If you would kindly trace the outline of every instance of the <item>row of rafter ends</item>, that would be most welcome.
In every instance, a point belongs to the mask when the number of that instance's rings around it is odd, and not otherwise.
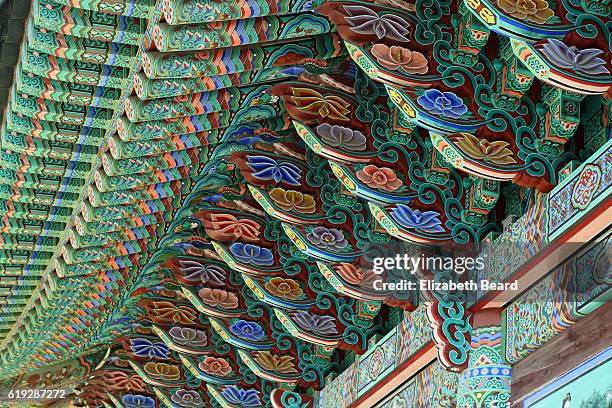
[[[73,248],[69,249],[64,248],[64,258],[68,264],[91,261],[95,253],[98,257],[108,256],[107,251],[101,250],[96,252],[92,238],[99,234],[109,237],[109,233],[146,226],[152,226],[164,220],[162,213],[151,212],[153,210],[150,206],[147,211],[139,216],[132,211],[121,211],[118,218],[99,221],[86,221],[78,213],[75,219],[76,228],[72,231],[71,238]],[[42,221],[27,220],[27,224],[20,224],[16,221],[26,221],[11,217],[4,220],[5,224],[5,233],[37,235],[43,230],[48,235],[52,235],[52,231],[58,232],[63,231],[66,225],[62,223],[49,224]],[[183,179],[151,186],[162,186],[162,189],[154,189],[155,197],[144,197],[139,194],[133,202],[128,204],[135,204],[140,208],[148,202],[158,200],[162,203],[164,198],[178,197],[187,191],[189,184]],[[51,256],[49,252],[40,254],[35,262],[28,262],[27,248],[14,248],[13,257],[6,256],[5,264],[45,264],[47,260]],[[94,211],[105,211],[107,206],[102,206],[89,196],[89,204],[84,202],[80,210],[84,213],[90,214]],[[124,201],[112,204],[103,203],[118,211],[117,203],[126,206]],[[166,210],[173,207],[172,201],[162,207]],[[110,243],[106,240],[98,243],[104,246]],[[128,198],[131,191],[126,191],[124,196]],[[162,197],[159,192],[161,190],[167,193]],[[164,185],[168,187],[169,191],[163,190]],[[3,241],[9,242],[5,234]],[[20,256],[19,260],[15,261],[15,256]],[[124,248],[125,254],[131,251]]]
[[[44,299],[45,302],[55,302],[55,307],[43,309],[39,307],[35,309],[37,316],[29,319],[24,327],[24,333],[33,333],[38,331],[41,327],[37,322],[50,317],[50,313],[55,317],[69,309],[71,313],[60,316],[54,319],[55,329],[50,331],[55,333],[52,340],[48,341],[38,340],[32,340],[32,336],[18,336],[15,341],[10,343],[13,350],[24,351],[48,346],[58,339],[68,340],[72,343],[85,342],[91,338],[92,334],[96,331],[95,324],[99,315],[104,309],[104,294],[108,298],[109,290],[116,295],[122,286],[116,275],[110,282],[103,285],[94,283],[78,286],[79,297],[81,300],[75,304],[74,300],[77,296],[64,294],[61,298],[64,304],[60,301],[60,297],[55,296],[55,299]],[[121,276],[127,276],[130,272],[124,269]],[[58,323],[62,327],[57,327]]]
[[[9,187],[1,198],[5,199],[0,204],[4,206],[10,220],[5,222],[6,232],[19,233],[32,235],[40,233],[43,226],[49,231],[63,231],[65,224],[78,197],[76,193],[62,192],[62,202],[58,205],[54,203],[55,193],[54,189],[36,189],[24,187],[16,188],[11,188],[9,183]],[[116,188],[105,191],[99,191],[97,186],[108,187],[105,177],[99,170],[96,179],[96,183],[88,188],[86,192],[88,199],[84,204],[87,208],[81,211],[87,214],[102,213],[113,214],[106,211],[104,207],[119,208],[176,195],[184,183],[184,177],[193,175],[197,169],[196,163],[203,161],[201,156],[196,162],[191,161],[183,162],[188,166],[179,166],[163,170],[164,164],[159,162],[156,170],[142,175],[146,181],[147,177],[151,183],[144,189],[142,183],[136,191],[132,186],[121,190]],[[88,216],[82,221],[81,235],[91,232],[95,233],[110,232],[116,229],[131,226],[118,223],[109,224],[110,219],[106,218],[99,219]],[[174,165],[181,164],[177,159],[180,153],[167,151],[158,155],[159,159],[167,162],[168,154],[172,158]],[[55,207],[53,218],[57,220],[56,226],[46,224],[48,211],[44,211],[44,206]],[[284,131],[286,124],[285,120],[273,122],[267,121],[265,125],[274,125],[278,131]],[[207,149],[197,149],[197,153],[207,154],[212,146],[207,144]],[[151,156],[147,161],[150,169]],[[135,163],[132,160],[132,170]],[[118,217],[110,216],[116,220]],[[58,213],[58,209],[64,211]],[[23,218],[23,222],[18,221]]]
[[[178,96],[198,92],[204,92],[239,85],[285,78],[293,67],[314,59],[329,59],[344,55],[345,51],[338,40],[337,34],[299,37],[289,44],[277,42],[273,43],[238,46],[195,53],[176,53],[142,52],[141,57],[145,75],[139,74],[135,76],[135,91],[139,98],[147,99]],[[67,59],[65,55],[57,56],[35,50],[24,43],[17,87],[18,96],[44,97],[55,102],[86,107],[113,108],[117,102],[117,94],[130,72],[127,67],[91,63]],[[69,83],[81,85],[82,89],[72,93]],[[32,103],[23,98],[24,114]],[[291,59],[286,56],[287,47],[292,51]]]
[[[134,259],[129,256],[124,255],[120,257],[118,257],[113,261],[115,261],[115,265],[108,265],[111,267],[107,269],[113,270],[116,270],[128,268],[130,269],[134,268],[138,265],[136,264],[130,264],[130,262]],[[66,32],[66,34],[71,35],[75,33],[70,32],[70,33]],[[109,174],[112,176],[118,174]],[[80,29],[80,26],[75,28]],[[202,74],[205,75],[204,71]],[[110,159],[108,162],[111,163]],[[131,255],[136,255],[135,253]],[[131,174],[129,173],[124,173],[127,174]],[[119,263],[116,262],[118,261]]]
[[[165,83],[173,81],[186,86],[190,79],[207,77],[217,78],[222,82],[226,75],[234,75],[264,69],[269,70],[283,66],[299,65],[311,59],[325,59],[337,57],[346,53],[337,34],[308,35],[296,38],[289,43],[282,42],[242,45],[196,52],[186,52],[174,53],[143,51],[140,58],[146,78],[154,82],[142,84],[142,96],[149,98],[155,96],[144,91],[163,92]],[[66,55],[57,56],[34,49],[24,42],[21,53],[20,68],[24,71],[20,75],[25,82],[32,82],[33,92],[44,85],[36,85],[37,77],[89,86],[121,89],[125,80],[129,75],[129,68],[120,66],[87,62],[69,59]],[[292,51],[291,59],[286,55],[288,47]],[[205,84],[201,84],[201,89],[206,91]],[[179,86],[171,89],[186,89]],[[160,78],[166,81],[155,81]]]
[[[222,2],[206,0],[166,0],[161,3],[161,15],[168,24],[175,25],[206,23],[217,21],[235,20],[256,17],[297,13],[311,10],[322,4],[325,0],[315,0],[308,3],[308,7],[304,7],[302,0],[251,0],[242,7],[222,7]],[[81,0],[77,1],[71,0],[52,0],[57,4],[91,11],[137,18],[150,18],[157,2],[156,0]],[[230,5],[236,4],[235,0],[225,0]]]
[[[76,302],[75,295],[80,294],[87,297],[77,300],[87,309],[95,309],[105,305],[107,300],[116,295],[118,290],[123,287],[122,282],[116,278],[112,280],[100,281],[88,284],[86,280],[81,280],[79,288],[56,288],[54,292],[47,293],[43,291],[44,295],[40,296],[40,301],[35,304],[33,310],[34,314],[29,316],[28,322],[36,326],[42,319],[51,317],[57,315],[57,312],[62,312],[68,306]],[[79,312],[79,317],[86,317],[88,314]],[[4,322],[14,319],[7,319],[7,315],[3,314]],[[4,311],[8,310],[9,306],[3,308]]]
[[[57,3],[52,0],[39,0],[34,7],[33,18],[28,22],[29,43],[42,51],[52,53],[60,51],[69,58],[81,58],[95,63],[106,62],[129,65],[129,60],[137,53],[133,47],[138,45],[147,27],[147,20],[143,18],[87,11]],[[326,18],[299,7],[292,13],[266,15],[240,19],[202,22],[198,24],[180,25],[173,25],[166,22],[157,22],[150,27],[150,44],[146,48],[154,48],[162,52],[196,51],[289,39],[331,32],[335,28]]]
[[[38,99],[36,102],[39,107],[41,106],[41,102],[43,103],[43,107],[42,111],[46,111],[46,116],[40,117],[41,110],[37,111],[39,112],[28,111],[28,103],[27,99],[29,99],[27,94],[22,94],[18,95],[14,94],[13,97],[13,104],[16,109],[21,109],[20,116],[23,116],[25,112],[25,114],[36,115],[40,115],[35,119],[49,119],[48,115],[53,115],[53,109],[56,107],[52,104],[48,104],[45,100]],[[16,300],[22,296],[15,294],[15,284],[11,291],[12,296],[8,298],[6,304],[3,308],[3,317],[11,317],[14,306]],[[9,334],[7,322],[14,319],[8,319],[4,323],[2,332],[8,335]],[[64,119],[69,118],[70,120],[74,120],[74,116],[70,117],[62,116],[59,117],[51,116],[50,119]],[[47,290],[43,290],[39,298],[42,304],[43,297],[47,297],[46,294],[49,293]],[[47,7],[53,9],[56,3],[45,2]],[[42,1],[35,5],[35,11],[34,14],[36,19],[36,11],[41,9],[36,7],[37,6],[41,6]],[[21,343],[23,344],[28,342],[11,342],[9,345],[19,347],[17,343]],[[17,340],[23,340],[23,337],[21,337],[22,332],[18,331],[17,333],[18,335]],[[72,17],[81,17],[86,18],[88,13],[84,13],[80,16],[73,15]],[[79,29],[77,20],[77,24],[71,26],[70,28],[75,29]],[[73,122],[72,125],[81,125],[86,123]],[[22,172],[22,168],[18,168],[16,169],[11,169],[18,172]],[[25,322],[30,322],[32,319],[28,320],[28,316],[26,316]],[[32,265],[27,265],[28,269],[34,266]],[[67,299],[73,299],[77,298],[73,296]],[[26,55],[28,54],[27,50],[22,55]],[[31,55],[36,57],[40,57],[40,55]],[[100,288],[96,288],[96,292],[100,290]],[[46,300],[47,306],[49,301],[50,300]],[[70,12],[74,10],[66,10]],[[51,288],[51,293],[54,291]],[[26,47],[25,42],[24,43],[24,47]],[[29,75],[28,78],[32,78]],[[98,112],[104,112],[103,110]],[[46,287],[50,289],[50,286]],[[30,348],[31,351],[34,348]],[[57,164],[55,163],[49,163],[52,164]],[[13,197],[7,197],[10,198],[15,198]],[[32,342],[29,343],[33,345]],[[91,16],[91,13],[88,15]],[[12,112],[12,108],[10,111]],[[61,175],[57,174],[59,176]]]

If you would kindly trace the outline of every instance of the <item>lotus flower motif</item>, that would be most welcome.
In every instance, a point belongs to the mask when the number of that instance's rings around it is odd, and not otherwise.
[[[253,244],[234,243],[230,248],[230,252],[235,256],[237,260],[245,264],[251,264],[257,266],[270,266],[274,264],[274,256],[270,250]]]
[[[235,335],[240,338],[253,341],[257,341],[263,339],[265,334],[262,328],[258,323],[254,322],[250,322],[243,320],[238,320],[230,326],[230,331]]]
[[[335,318],[331,316],[324,316],[312,314],[305,311],[297,311],[292,314],[293,319],[298,326],[313,333],[324,335],[338,334],[335,322]]]
[[[256,354],[258,354],[255,360],[260,366],[266,370],[275,372],[286,373],[295,373],[297,372],[294,361],[294,357],[285,355],[285,356],[272,355],[269,351],[263,351]]]
[[[160,380],[164,380],[175,381],[180,379],[180,372],[177,366],[164,363],[148,362],[143,367],[148,376],[154,379]]]
[[[175,326],[170,329],[169,333],[175,343],[186,346],[198,347],[202,347],[207,345],[207,338],[206,333],[200,330],[190,328]]]
[[[185,260],[181,259],[179,262],[180,267],[185,279],[191,281],[197,282],[199,280],[203,285],[211,284],[215,286],[222,286],[226,279],[226,273],[224,269],[215,265],[206,265],[194,260]]]
[[[403,18],[397,15],[391,14],[379,14],[370,8],[364,6],[352,5],[348,5],[343,8],[349,16],[345,18],[351,26],[352,31],[358,34],[375,35],[379,39],[387,38],[393,40],[401,42],[410,42],[408,37],[410,24]]]
[[[380,43],[374,45],[371,50],[372,55],[375,57],[380,64],[391,70],[403,69],[405,71],[410,74],[424,74],[428,72],[428,61],[422,53],[416,51],[412,51],[404,47],[394,46],[389,47],[384,44]]]
[[[197,317],[196,312],[191,308],[187,306],[180,306],[168,301],[158,301],[153,303],[153,315],[159,320],[183,324],[193,324]]]
[[[429,89],[422,95],[417,98],[417,102],[426,110],[433,114],[445,116],[453,118],[458,118],[467,112],[467,108],[461,98],[451,92],[442,92],[436,89]]]
[[[398,204],[395,209],[392,210],[391,215],[395,221],[407,228],[415,229],[430,233],[443,232],[444,228],[441,226],[441,222],[438,218],[440,214],[434,211],[427,211],[423,213],[417,209],[413,210],[403,204]]]
[[[598,56],[603,54],[603,50],[592,48],[581,50],[574,46],[569,46],[561,41],[551,38],[541,47],[541,51],[546,57],[550,61],[554,64],[562,68],[578,71],[588,75],[610,74],[610,70],[605,66],[606,62]]]
[[[279,297],[287,299],[294,300],[298,299],[303,296],[303,292],[298,283],[292,279],[286,279],[279,277],[273,277],[265,284],[265,288],[272,294]]]
[[[261,406],[262,404],[260,394],[257,390],[247,390],[234,386],[226,386],[221,394],[229,403],[237,405],[246,408]]]
[[[155,408],[156,404],[154,399],[146,396],[141,395],[125,394],[122,398],[122,403],[125,408]]]
[[[238,219],[234,215],[226,214],[212,213],[210,216],[210,220],[205,220],[205,231],[212,239],[220,241],[240,240],[254,242],[258,240],[260,235],[261,227],[256,221],[245,218]]]
[[[373,283],[377,280],[381,278],[371,270],[367,270],[361,269],[354,265],[349,263],[342,263],[335,266],[334,269],[339,276],[346,282],[350,284],[367,288],[373,288]]]
[[[360,132],[346,127],[324,123],[316,127],[316,130],[323,142],[330,146],[351,151],[364,151],[366,148],[366,137]]]
[[[104,381],[108,384],[112,384],[113,389],[119,390],[123,390],[127,392],[145,392],[147,386],[143,379],[137,374],[128,375],[128,373],[117,371],[114,371],[101,374],[99,378]]]
[[[538,24],[542,24],[549,20],[554,14],[553,10],[550,9],[547,0],[498,0],[498,5],[500,8],[511,16],[521,20],[526,20]]]
[[[301,169],[292,163],[286,162],[278,162],[271,158],[264,156],[248,156],[248,160],[247,164],[253,171],[252,176],[261,180],[272,180],[277,183],[284,182],[290,185],[296,186],[300,186]]]
[[[236,309],[238,306],[238,298],[236,294],[224,290],[207,288],[206,287],[199,290],[198,295],[203,300],[205,304],[211,307],[221,307],[225,309]]]
[[[348,246],[348,242],[345,237],[342,231],[335,228],[328,228],[321,226],[319,226],[312,229],[310,233],[308,233],[307,238],[311,243],[323,249],[336,250],[343,250]]]
[[[200,362],[198,366],[204,372],[211,375],[217,376],[224,377],[228,375],[233,371],[229,363],[226,359],[209,356],[204,359],[204,361]]]
[[[351,105],[338,95],[329,95],[325,96],[315,90],[307,88],[295,87],[291,89],[293,95],[291,99],[297,109],[304,113],[316,117],[326,117],[335,120],[349,121],[349,119],[346,115],[351,111],[347,108]]]
[[[456,142],[457,147],[470,156],[474,158],[500,165],[507,164],[515,164],[517,160],[513,157],[513,153],[508,147],[510,143],[503,141],[495,141],[491,142],[485,139],[481,139],[469,133],[463,133],[452,138],[457,141]]]
[[[401,187],[403,183],[397,176],[393,170],[387,167],[378,167],[374,165],[368,165],[362,169],[357,171],[356,174],[357,178],[372,188],[377,188],[390,191],[395,191]]]
[[[140,357],[144,357],[165,359],[169,359],[169,350],[167,346],[162,342],[153,342],[147,339],[143,338],[134,338],[130,340],[130,345],[132,352],[136,355]]]
[[[190,408],[195,408],[200,407],[204,405],[202,398],[197,391],[191,390],[180,389],[175,391],[171,397],[171,401],[181,407]]]
[[[293,211],[310,214],[316,212],[316,205],[314,196],[293,190],[287,190],[277,187],[270,191],[269,196],[272,201],[279,207],[286,211]]]

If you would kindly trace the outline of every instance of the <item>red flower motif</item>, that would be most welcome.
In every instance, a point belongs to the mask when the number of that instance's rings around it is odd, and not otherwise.
[[[234,309],[238,307],[238,297],[234,293],[219,289],[203,288],[198,293],[200,297],[208,306],[215,307],[221,307],[227,309]]]
[[[428,62],[426,58],[422,53],[397,46],[393,46],[389,47],[384,44],[380,43],[374,45],[371,50],[372,55],[377,58],[377,61],[382,65],[392,70],[403,69],[410,74],[425,74],[428,70]]]
[[[146,384],[142,378],[138,374],[129,375],[128,373],[117,371],[113,371],[111,372],[105,372],[100,378],[103,384],[113,390],[121,390],[127,392],[143,392],[146,388]]]
[[[375,281],[382,278],[371,270],[365,270],[361,269],[354,265],[349,263],[342,263],[335,266],[334,269],[346,282],[354,285],[363,287],[368,288],[372,288]]]
[[[212,239],[220,241],[230,241],[238,239],[251,242],[256,242],[259,238],[261,226],[255,221],[247,219],[238,219],[234,216],[230,214],[213,214],[209,214],[210,220],[205,220],[205,231]]]
[[[403,184],[392,169],[385,167],[380,168],[374,165],[367,165],[364,169],[360,170],[356,173],[357,178],[370,187],[384,189],[390,191],[394,191],[400,188]]]
[[[217,358],[210,356],[199,363],[199,368],[204,372],[208,374],[213,375],[224,377],[231,373],[232,369],[228,361],[222,358]]]

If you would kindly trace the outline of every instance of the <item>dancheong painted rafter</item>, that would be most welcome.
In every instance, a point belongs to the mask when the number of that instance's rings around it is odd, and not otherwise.
[[[128,408],[195,407],[506,407],[524,397],[511,390],[512,369],[565,330],[578,326],[610,296],[608,274],[611,165],[611,5],[600,0],[33,0],[1,128],[0,187],[0,390],[60,388],[69,392],[45,405]],[[420,266],[406,281],[516,283],[518,290],[436,291],[397,291],[379,285],[406,278],[397,267],[376,271],[376,260],[400,255],[413,258],[448,255],[479,256],[484,266],[459,275],[441,264]]]

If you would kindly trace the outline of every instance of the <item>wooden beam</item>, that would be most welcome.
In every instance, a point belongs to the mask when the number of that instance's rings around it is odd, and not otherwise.
[[[548,343],[514,365],[512,376],[512,401],[515,403],[522,400],[528,395],[541,388],[555,378],[572,369],[610,345],[610,339],[612,335],[612,304],[606,303],[597,310],[579,321],[568,329],[562,332]]]
[[[517,280],[519,289],[524,289],[517,292],[503,291],[493,291],[486,296],[470,309],[474,311],[486,308],[503,308],[527,291],[537,282],[553,270],[560,266],[575,254],[579,245],[591,242],[609,228],[612,217],[612,203],[608,200],[586,214],[562,235],[550,242],[529,261],[524,264],[506,280],[511,281]]]
[[[395,390],[430,364],[434,362],[437,357],[437,350],[433,342],[429,342],[418,352],[397,368],[385,379],[359,398],[348,407],[353,408],[367,408],[372,407],[383,400],[386,397],[392,394]]]

